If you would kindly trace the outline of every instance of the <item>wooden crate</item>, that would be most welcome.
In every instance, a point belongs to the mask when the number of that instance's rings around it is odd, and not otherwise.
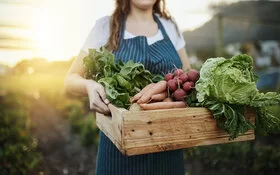
[[[251,140],[255,139],[254,130],[251,130],[233,140],[229,140],[229,135],[224,131],[218,128],[216,121],[213,118],[211,113],[208,109],[199,107],[195,108],[192,107],[175,109],[156,110],[144,111],[130,111],[110,105],[109,106],[111,112],[111,116],[107,116],[97,113],[96,116],[96,121],[97,125],[104,133],[117,147],[124,155],[136,155],[185,148],[197,146],[226,143]],[[247,119],[249,119],[253,124],[255,121],[255,113],[251,111],[247,111],[245,115]]]

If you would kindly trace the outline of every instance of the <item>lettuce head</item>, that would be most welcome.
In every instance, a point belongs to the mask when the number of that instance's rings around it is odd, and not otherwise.
[[[245,54],[241,54],[228,59],[221,57],[208,59],[202,66],[200,72],[200,79],[196,82],[197,98],[200,103],[206,100],[215,101],[223,103],[233,104],[254,106],[256,107],[277,104],[280,102],[280,95],[274,92],[269,92],[265,94],[259,92],[256,86],[257,78],[253,71],[253,58]]]

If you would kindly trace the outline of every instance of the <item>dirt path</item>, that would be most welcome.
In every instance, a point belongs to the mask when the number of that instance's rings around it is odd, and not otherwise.
[[[71,133],[66,120],[62,118],[56,110],[50,105],[41,99],[37,100],[33,98],[32,101],[32,105],[33,107],[31,112],[32,132],[34,136],[38,138],[39,145],[38,146],[39,151],[43,153],[43,168],[39,171],[42,171],[44,175],[62,175],[66,174],[73,175],[83,175],[94,174],[95,167],[96,151],[96,147],[84,148],[80,143],[79,138]]]

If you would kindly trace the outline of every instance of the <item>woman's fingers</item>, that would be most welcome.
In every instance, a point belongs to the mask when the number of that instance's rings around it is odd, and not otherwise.
[[[90,105],[90,109],[97,112],[104,114],[109,114],[110,112],[109,108],[108,108],[107,104],[109,104],[109,102],[106,97],[105,89],[104,88],[101,84],[94,82],[90,83],[87,88],[88,90],[88,94]]]
[[[97,91],[102,100],[105,104],[109,104],[109,101],[106,96],[105,88],[100,84],[98,84]]]
[[[107,115],[111,113],[110,112],[109,108],[105,105],[107,108],[106,110],[105,108],[94,104],[93,107],[94,105],[94,111],[99,113]]]
[[[104,114],[109,114],[110,112],[109,108],[108,107],[99,96],[97,93],[98,97],[94,97],[93,100],[90,100],[90,106],[91,110]]]

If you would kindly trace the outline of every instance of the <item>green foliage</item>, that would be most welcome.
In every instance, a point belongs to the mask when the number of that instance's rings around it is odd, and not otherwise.
[[[95,49],[89,49],[89,55],[84,58],[83,63],[84,63],[85,77],[89,79],[93,79],[97,81],[102,84],[105,88],[108,100],[113,104],[119,107],[128,108],[131,104],[130,100],[130,96],[133,96],[137,93],[147,85],[162,78],[158,75],[152,75],[149,71],[145,69],[144,65],[140,63],[136,63],[132,60],[125,63],[120,60],[116,61],[114,55],[107,50],[102,46],[99,51]]]
[[[95,117],[93,113],[93,112],[84,111],[79,105],[74,104],[70,104],[70,105],[65,107],[66,114],[66,118],[68,118],[68,120],[71,131],[79,136],[82,144],[87,147],[88,146],[97,145],[98,143],[99,130],[96,125],[95,121]]]
[[[251,129],[255,129],[254,125],[249,122],[251,121],[246,120],[244,116],[245,110],[244,106],[240,105],[229,104],[223,103],[219,103],[215,101],[207,101],[202,105],[208,108],[212,113],[214,118],[217,122],[219,127],[230,133],[230,139],[234,139],[234,138],[238,137],[239,134],[242,134],[246,132]]]
[[[96,145],[98,144],[99,134],[99,129],[96,127],[95,118],[93,114],[94,113],[90,113],[85,116],[85,120],[84,120],[82,129],[80,134],[81,136],[81,140],[83,145],[86,146]]]
[[[209,174],[209,172],[215,172],[215,174],[238,174],[242,175],[253,174],[257,175],[279,173],[280,171],[280,156],[279,137],[275,136],[271,136],[264,138],[258,138],[254,141],[246,142],[238,142],[226,144],[216,145],[197,147],[185,149],[185,153],[186,161],[191,163],[195,161],[195,160],[199,162],[201,166],[200,168],[201,174]],[[275,140],[275,139],[279,141],[268,142],[271,140]]]
[[[280,106],[278,105],[272,105],[274,106],[270,106],[261,108],[256,108],[257,111],[256,124],[258,126],[256,132],[259,135],[267,135],[274,132],[280,132],[279,127],[280,129],[280,115],[279,117],[280,110]]]
[[[214,118],[218,121],[219,126],[229,133],[232,140],[240,134],[244,133],[250,129],[256,128],[244,118],[244,111],[245,107],[251,107],[257,114],[257,123],[256,127],[259,130],[263,130],[263,133],[267,134],[272,132],[272,130],[280,130],[280,118],[269,110],[269,106],[280,104],[280,94],[273,92],[260,93],[256,86],[257,78],[253,71],[253,60],[250,56],[241,54],[228,59],[221,57],[208,59],[202,66],[200,70],[200,77],[195,86],[197,93],[197,99],[200,105],[208,108],[214,114]]]
[[[211,58],[206,61],[202,66],[200,73],[200,77],[196,84],[197,96],[199,102],[206,100],[214,100],[220,102],[235,104],[250,104],[251,100],[258,92],[256,88],[256,79],[252,71],[252,63],[253,61],[251,57],[244,55],[240,55],[230,59],[222,58],[224,57],[215,58]]]
[[[29,123],[27,114],[28,114],[26,103],[24,103],[25,100],[22,95],[8,94],[4,96],[0,96],[0,152],[0,174],[27,174],[31,170],[37,167],[41,160],[41,154],[36,150],[37,146],[37,142],[36,138],[32,137],[30,133]]]

